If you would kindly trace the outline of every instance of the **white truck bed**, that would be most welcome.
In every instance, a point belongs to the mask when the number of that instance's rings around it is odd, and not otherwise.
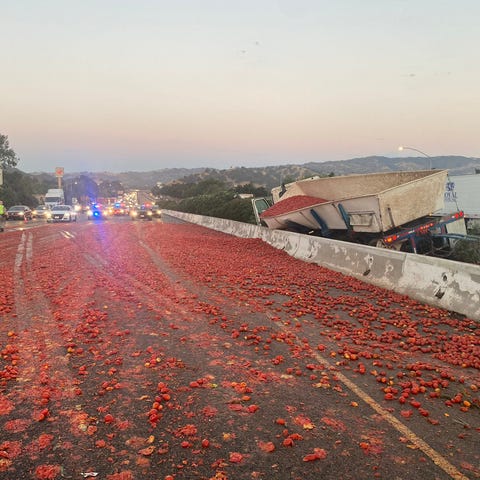
[[[274,205],[262,213],[261,218],[270,229],[287,229],[292,222],[313,229],[319,229],[320,225],[315,218],[315,213],[331,230],[347,230],[347,221],[354,231],[374,233],[384,232],[426,216],[442,209],[444,204],[444,193],[448,170],[428,170],[420,171],[393,172],[306,179],[272,189]],[[290,198],[284,205],[291,204],[296,196],[318,197],[319,203],[296,209],[281,210],[281,203]]]

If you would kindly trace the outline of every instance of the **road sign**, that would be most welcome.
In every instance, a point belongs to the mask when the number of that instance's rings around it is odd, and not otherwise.
[[[55,173],[56,177],[63,177],[64,173],[64,168],[62,167],[56,167],[55,169]]]

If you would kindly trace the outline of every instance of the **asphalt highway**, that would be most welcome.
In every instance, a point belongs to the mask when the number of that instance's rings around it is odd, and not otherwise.
[[[0,479],[69,479],[92,478],[110,480],[161,479],[251,480],[350,479],[480,479],[480,333],[476,322],[295,259],[257,240],[241,239],[188,224],[165,224],[160,220],[135,222],[124,216],[94,223],[82,216],[74,223],[48,224],[44,221],[8,222],[0,238],[0,431]]]

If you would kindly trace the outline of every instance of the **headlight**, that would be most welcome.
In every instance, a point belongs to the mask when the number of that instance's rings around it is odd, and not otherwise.
[[[147,215],[150,216],[152,216],[152,211],[147,211]]]

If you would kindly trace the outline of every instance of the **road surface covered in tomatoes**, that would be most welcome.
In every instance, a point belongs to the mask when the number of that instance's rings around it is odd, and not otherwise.
[[[169,479],[261,479],[480,478],[480,405],[479,401],[480,337],[477,323],[313,265],[300,262],[258,240],[240,239],[191,225],[114,222],[47,225],[22,231],[10,231],[0,237],[0,273],[3,281],[0,296],[0,479],[32,479],[93,478],[110,480]]]

